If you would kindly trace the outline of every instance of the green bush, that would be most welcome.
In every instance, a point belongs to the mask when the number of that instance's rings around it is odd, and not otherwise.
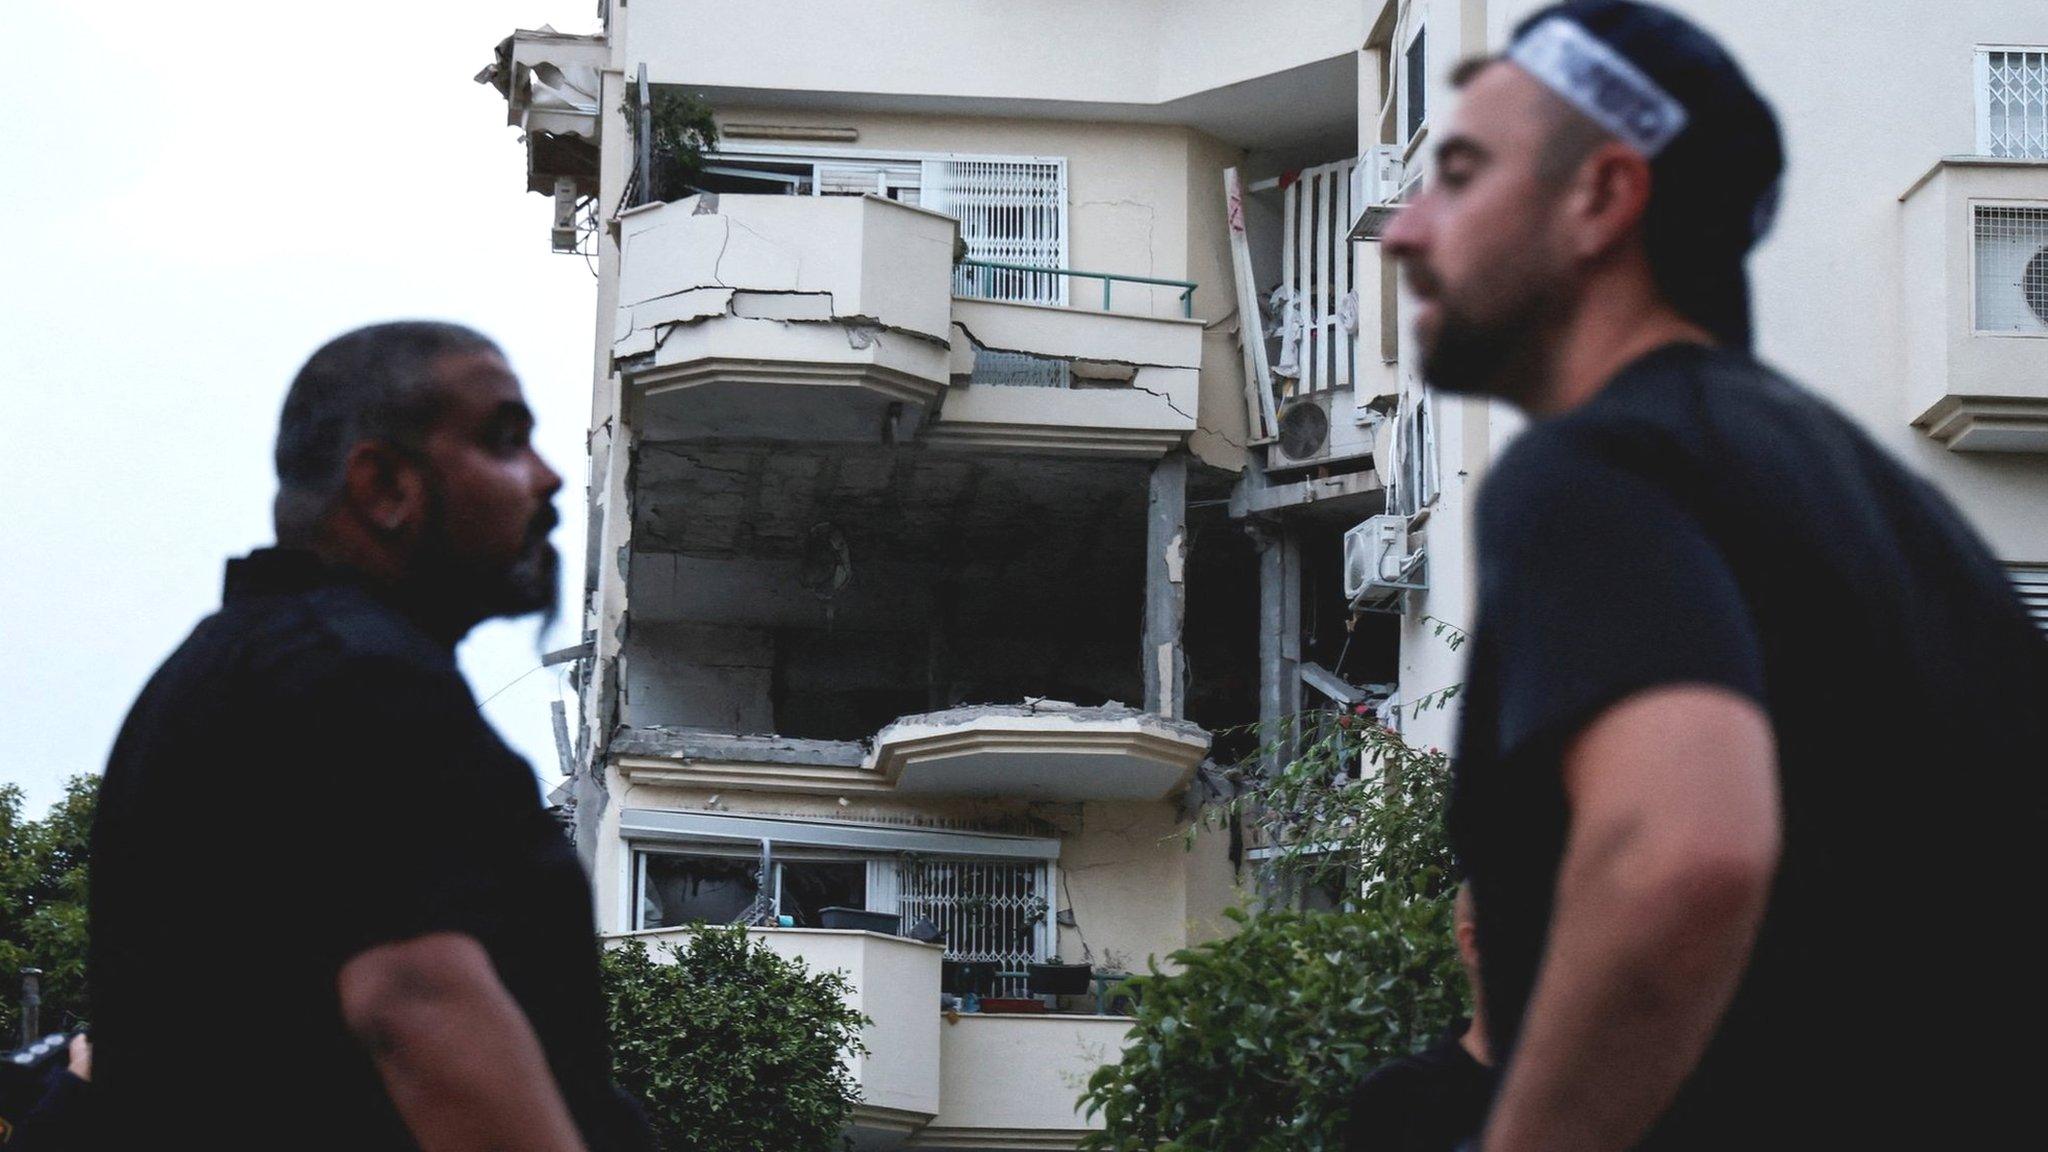
[[[1311,1152],[1342,1147],[1352,1089],[1372,1067],[1430,1044],[1468,1009],[1468,994],[1451,932],[1455,873],[1443,822],[1450,767],[1442,752],[1415,748],[1362,714],[1295,717],[1282,727],[1287,755],[1278,771],[1260,771],[1273,747],[1234,771],[1236,795],[1209,810],[1199,829],[1242,820],[1253,842],[1272,849],[1270,889],[1329,893],[1337,910],[1311,913],[1278,907],[1231,914],[1240,926],[1236,935],[1173,954],[1170,975],[1157,970],[1130,982],[1138,994],[1136,1025],[1121,1060],[1094,1073],[1082,1104],[1106,1126],[1082,1142],[1091,1152]]]
[[[668,961],[656,957],[638,940],[605,952],[603,969],[615,1078],[642,1101],[666,1152],[823,1152],[844,1147],[844,1131],[860,1097],[841,1055],[865,1050],[858,1035],[866,1019],[847,1005],[850,984],[842,973],[813,973],[800,961],[784,959],[750,939],[743,928],[702,928],[689,933],[682,946],[664,945]]]
[[[20,1039],[21,970],[29,966],[42,969],[40,1022],[43,1033],[79,1027],[89,1014],[86,981],[89,836],[97,799],[98,776],[80,775],[68,780],[65,795],[42,820],[22,820],[23,791],[15,784],[0,785],[0,1048],[10,1047]]]

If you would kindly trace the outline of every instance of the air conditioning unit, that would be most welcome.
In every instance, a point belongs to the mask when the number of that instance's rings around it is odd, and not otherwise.
[[[578,231],[576,222],[577,188],[575,178],[566,176],[557,176],[554,182],[553,191],[553,218],[551,230],[551,250],[557,253],[575,253],[578,249]]]
[[[1344,593],[1355,610],[1400,613],[1405,609],[1406,593],[1427,589],[1423,570],[1424,550],[1410,548],[1407,517],[1395,514],[1382,514],[1370,518],[1347,531],[1343,540]]]
[[[2048,207],[1975,205],[1975,329],[1982,333],[2048,334]]]
[[[1284,401],[1277,413],[1277,437],[1268,446],[1267,469],[1278,470],[1362,460],[1369,462],[1373,449],[1377,418],[1360,423],[1348,388],[1322,391]]]
[[[1405,166],[1400,145],[1381,144],[1370,147],[1358,159],[1351,176],[1351,204],[1355,215],[1349,234],[1351,240],[1377,240],[1399,206],[1404,190]]]

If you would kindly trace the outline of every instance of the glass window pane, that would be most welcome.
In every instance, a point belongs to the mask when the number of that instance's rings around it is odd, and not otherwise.
[[[797,927],[822,927],[821,911],[826,907],[865,908],[867,867],[865,862],[786,861],[780,864],[781,882],[780,915],[792,917]]]
[[[758,891],[758,860],[743,858],[650,853],[646,857],[646,880],[641,896],[640,928],[681,926],[697,922],[716,924],[731,923],[753,903]]]

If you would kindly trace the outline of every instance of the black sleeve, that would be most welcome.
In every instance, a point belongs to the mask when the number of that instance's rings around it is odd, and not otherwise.
[[[1480,619],[1497,662],[1497,755],[1503,759],[1569,738],[1607,707],[1646,688],[1685,683],[1717,685],[1764,702],[1763,666],[1754,623],[1728,562],[1698,521],[1657,484],[1569,442],[1543,440],[1512,449],[1490,477],[1479,515]]]
[[[312,946],[336,964],[375,945],[446,931],[487,938],[505,911],[497,894],[523,858],[519,837],[530,833],[539,798],[530,773],[482,723],[466,685],[452,669],[427,668],[407,659],[357,656],[337,662],[302,688],[305,762],[292,767],[323,785],[281,828],[279,855]]]

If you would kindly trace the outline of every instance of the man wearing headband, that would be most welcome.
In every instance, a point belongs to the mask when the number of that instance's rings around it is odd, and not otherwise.
[[[1989,978],[1961,941],[2036,901],[2043,866],[2023,849],[2039,831],[2048,718],[2048,654],[1987,550],[1946,501],[1827,405],[1752,359],[1746,254],[1771,226],[1784,159],[1774,115],[1718,42],[1670,11],[1620,0],[1585,0],[1548,7],[1522,23],[1505,55],[1460,69],[1461,102],[1438,143],[1436,172],[1383,237],[1413,287],[1424,377],[1440,389],[1510,400],[1533,420],[1489,474],[1477,511],[1479,605],[1458,750],[1450,830],[1476,899],[1489,1032],[1503,1078],[1478,1146],[1487,1149],[1990,1147],[2015,1130],[2034,1062],[1943,1060],[2035,1034],[2043,1019],[2040,981]]]

